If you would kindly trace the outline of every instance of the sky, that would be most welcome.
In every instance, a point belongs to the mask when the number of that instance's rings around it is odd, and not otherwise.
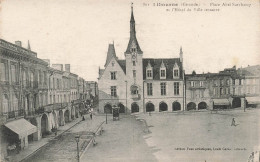
[[[133,2],[137,36],[144,58],[168,58],[179,57],[179,52],[181,45],[184,53],[184,66],[186,73],[191,73],[194,69],[197,73],[216,72],[233,66],[242,67],[259,64],[260,60],[260,6],[258,0],[206,0],[202,1],[196,0],[173,0],[169,1],[165,0],[124,0],[54,0],[46,0],[42,1],[28,0],[2,0],[0,14],[0,35],[2,39],[13,43],[17,40],[23,41],[21,46],[26,47],[29,39],[32,51],[37,52],[38,58],[45,59],[50,59],[51,63],[71,64],[71,72],[75,73],[87,80],[92,80],[97,81],[99,67],[104,69],[108,44],[114,42],[117,56],[121,59],[124,59],[124,55],[129,39],[130,33],[130,22],[131,2]],[[180,2],[192,3],[196,2],[200,4],[202,8],[212,8],[209,3],[247,3],[252,5],[249,7],[236,7],[238,6],[220,7],[220,12],[170,12],[165,10],[170,7],[157,6],[153,6],[153,3],[182,3]],[[145,7],[144,3],[150,5]]]

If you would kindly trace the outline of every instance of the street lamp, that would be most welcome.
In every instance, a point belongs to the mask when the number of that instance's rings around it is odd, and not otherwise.
[[[79,162],[80,161],[79,156],[79,146],[78,145],[80,136],[77,134],[75,137],[75,139],[77,143],[77,161]]]
[[[107,123],[107,107],[105,107],[106,117],[106,125]]]

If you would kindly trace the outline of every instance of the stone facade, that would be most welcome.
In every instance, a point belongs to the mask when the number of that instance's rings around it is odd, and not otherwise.
[[[116,55],[114,44],[109,44],[106,61],[104,69],[99,69],[99,76],[98,80],[99,90],[99,111],[103,113],[106,109],[108,113],[112,113],[112,107],[116,106],[120,107],[120,113],[129,113],[153,111],[175,111],[184,109],[184,82],[182,48],[180,51],[180,58],[160,59],[149,59],[143,58],[144,55],[140,47],[136,37],[135,22],[132,8],[130,23],[130,39],[126,50],[124,54],[125,58],[124,60],[119,60]],[[175,108],[177,103],[178,104],[177,108],[173,109],[173,104]]]
[[[65,71],[62,64],[56,64],[52,67],[50,67],[50,61],[37,58],[37,53],[30,50],[30,44],[27,49],[22,47],[22,43],[17,40],[15,45],[4,40],[0,39],[1,73],[0,81],[1,93],[0,116],[1,121],[0,126],[0,135],[1,157],[6,157],[10,151],[8,148],[20,142],[22,150],[26,148],[30,142],[40,139],[50,134],[55,130],[76,118],[80,117],[80,109],[79,105],[83,103],[85,99],[79,99],[78,75],[71,73],[69,64],[65,64]],[[20,134],[19,132],[15,132],[9,127],[18,120],[22,120],[27,125],[31,125],[36,129],[30,134]]]
[[[210,83],[208,79],[207,80],[207,75],[203,74],[197,74],[193,75],[185,75],[186,89],[186,96],[187,110],[195,110],[208,109],[212,109],[212,101],[211,101],[209,85]]]

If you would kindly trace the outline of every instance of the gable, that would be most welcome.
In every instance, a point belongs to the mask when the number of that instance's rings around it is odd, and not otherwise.
[[[110,76],[110,72],[113,71],[115,71],[123,74],[124,75],[125,75],[125,71],[122,69],[123,63],[122,63],[123,61],[122,62],[117,60],[113,57],[114,58],[111,58],[109,62],[105,68],[106,69],[102,70],[102,74],[100,74],[100,78],[101,80],[103,76],[108,76],[106,77]],[[119,64],[119,62],[122,64],[122,65]],[[111,65],[114,63],[114,66]]]

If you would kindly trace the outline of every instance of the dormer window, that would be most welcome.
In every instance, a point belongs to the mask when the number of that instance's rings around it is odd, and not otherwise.
[[[152,78],[152,70],[147,70],[147,78]]]
[[[179,77],[179,70],[174,70],[174,77]]]
[[[146,68],[146,79],[153,79],[153,72],[152,67],[149,61],[148,64]]]
[[[160,68],[160,79],[166,79],[166,67],[163,61],[162,62]]]
[[[179,74],[180,76],[179,71],[179,67],[177,63],[175,61],[175,63],[173,67],[173,79],[175,79],[179,78]]]
[[[164,69],[160,70],[162,72],[160,73],[161,75],[160,74],[161,78],[166,77],[165,73],[166,71],[167,70]]]

